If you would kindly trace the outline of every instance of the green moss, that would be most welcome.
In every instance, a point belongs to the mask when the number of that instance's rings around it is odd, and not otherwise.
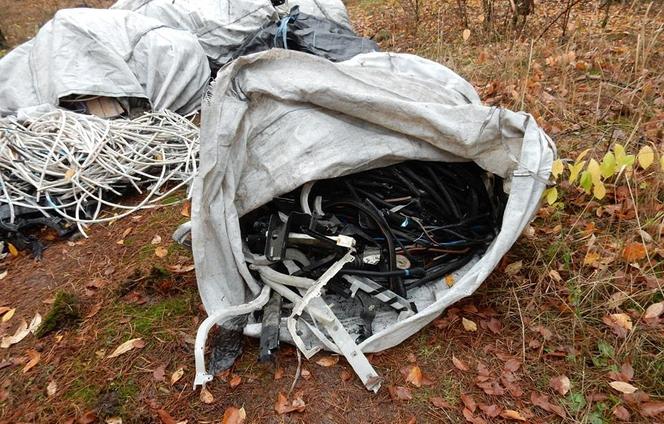
[[[50,333],[67,327],[75,324],[81,319],[80,310],[80,304],[78,298],[73,294],[61,291],[56,294],[54,302],[51,309],[45,317],[35,333],[36,337],[42,337]]]
[[[129,317],[135,332],[142,336],[147,336],[164,327],[162,323],[165,318],[169,319],[190,313],[191,307],[191,293],[185,293],[183,295],[169,298],[153,305],[147,307],[135,305],[124,305],[123,316]]]
[[[71,388],[66,392],[65,397],[78,404],[81,406],[88,407],[92,406],[96,401],[100,391],[98,387],[94,386],[79,378],[73,382]]]

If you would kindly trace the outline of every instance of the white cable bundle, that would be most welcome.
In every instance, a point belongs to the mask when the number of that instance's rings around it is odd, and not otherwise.
[[[147,113],[133,120],[122,119],[108,120],[63,110],[54,110],[31,120],[24,125],[9,119],[0,120],[0,204],[9,204],[11,221],[15,221],[15,207],[19,206],[39,210],[46,216],[60,216],[77,224],[80,231],[85,235],[83,228],[86,224],[115,220],[143,208],[154,207],[157,202],[189,182],[196,172],[199,147],[199,130],[189,119],[168,111]],[[131,186],[139,193],[147,186],[147,194],[138,205],[119,204],[108,200],[109,195],[122,195],[121,188]],[[102,206],[121,209],[122,212],[105,217],[100,217]],[[165,189],[166,182],[176,182]]]

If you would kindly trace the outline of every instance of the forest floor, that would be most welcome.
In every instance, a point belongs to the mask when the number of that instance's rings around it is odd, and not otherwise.
[[[636,1],[612,4],[607,24],[595,1],[576,4],[565,23],[564,2],[540,2],[522,29],[512,29],[507,1],[498,3],[491,22],[484,18],[479,2],[469,1],[464,15],[459,6],[466,2],[421,0],[355,0],[347,6],[357,31],[379,42],[383,50],[414,53],[446,65],[472,83],[487,104],[530,112],[555,141],[559,156],[566,159],[555,193],[550,191],[535,220],[479,290],[398,347],[368,357],[385,381],[378,395],[366,391],[344,359],[320,355],[302,364],[302,375],[288,401],[302,402],[301,412],[277,413],[280,395],[288,393],[298,367],[294,348],[282,347],[275,364],[257,363],[257,341],[246,339],[244,353],[230,370],[207,386],[208,392],[193,391],[193,337],[205,315],[197,291],[190,253],[169,240],[175,227],[189,218],[186,206],[166,206],[142,212],[121,221],[91,226],[88,239],[61,241],[44,232],[48,247],[39,263],[21,251],[0,262],[0,336],[12,336],[39,313],[45,321],[56,304],[79,314],[76,323],[37,339],[33,334],[0,352],[0,423],[180,422],[203,423],[235,422],[241,407],[247,422],[365,423],[489,422],[514,421],[547,423],[664,422],[664,141],[664,4]],[[30,1],[0,0],[0,27],[10,48],[27,39],[59,8],[87,5],[77,1]],[[605,169],[607,151],[624,166],[597,178],[593,162]],[[131,349],[116,357],[109,357],[121,344],[132,339]],[[98,1],[87,6],[104,7],[112,2]]]

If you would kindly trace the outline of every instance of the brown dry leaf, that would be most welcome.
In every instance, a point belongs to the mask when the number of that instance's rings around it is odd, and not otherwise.
[[[526,421],[526,418],[519,412],[515,410],[512,410],[506,409],[499,415],[504,418],[512,420],[521,421]]]
[[[613,408],[612,412],[613,416],[614,416],[620,421],[629,421],[630,419],[630,415],[629,411],[623,406],[621,405],[617,405]]]
[[[296,411],[299,412],[303,412],[306,406],[303,400],[298,397],[289,403],[288,399],[284,394],[280,392],[277,397],[277,400],[274,407],[275,411],[280,415]]]
[[[657,318],[664,313],[664,301],[652,304],[647,308],[643,317],[645,319],[655,319]]]
[[[638,389],[634,386],[626,382],[622,381],[614,381],[609,383],[610,386],[614,389],[622,393],[627,394],[631,394],[637,391]]]
[[[194,270],[196,265],[192,264],[186,265],[177,264],[175,265],[170,265],[166,267],[172,272],[178,274],[182,274],[190,272]]]
[[[523,266],[523,261],[519,260],[519,261],[508,264],[505,268],[504,271],[507,275],[512,276],[513,276],[519,273]]]
[[[462,33],[462,37],[464,41],[464,42],[468,40],[471,34],[471,33],[470,29],[466,28],[467,29],[464,29]]]
[[[628,262],[636,262],[646,257],[646,250],[645,246],[641,243],[637,242],[633,242],[626,245],[623,250],[622,253],[623,258]]]
[[[618,372],[609,372],[608,375],[610,379],[621,381],[628,382],[632,380],[634,376],[634,369],[630,363],[625,363],[621,366],[621,370]]]
[[[156,412],[162,424],[177,424],[176,420],[166,411],[164,409],[160,409],[156,411]]]
[[[140,338],[135,338],[126,341],[117,347],[107,358],[114,358],[124,354],[131,350],[136,348],[140,349],[145,346],[145,342]]]
[[[627,314],[621,313],[617,313],[615,314],[611,314],[603,317],[602,320],[606,325],[610,327],[613,332],[619,337],[625,338],[633,328],[632,320]]]
[[[188,200],[186,200],[183,205],[183,207],[181,211],[181,215],[186,217],[190,217],[191,213],[191,202]]]
[[[91,307],[90,311],[85,315],[85,318],[88,319],[93,317],[100,311],[103,304],[103,302],[99,302]]]
[[[464,362],[457,358],[453,355],[452,357],[452,361],[455,367],[460,370],[463,371],[468,371],[469,369],[467,365]]]
[[[564,408],[560,406],[550,403],[548,395],[540,394],[535,392],[531,392],[530,400],[532,404],[541,408],[546,411],[555,413],[563,418],[566,416]]]
[[[549,383],[550,387],[552,388],[562,396],[566,395],[569,391],[571,387],[571,383],[568,377],[564,375],[560,375],[552,378]]]
[[[304,367],[301,371],[301,377],[307,380],[311,378],[311,374],[309,370],[305,368]]]
[[[201,401],[202,402],[206,404],[210,404],[214,402],[214,398],[211,392],[203,385],[201,389],[199,397]]]
[[[46,392],[48,397],[51,397],[56,394],[57,390],[57,383],[54,381],[50,381],[47,386],[46,388]]]
[[[474,413],[477,407],[477,404],[473,398],[468,394],[463,394],[459,395],[466,408],[472,413]]]
[[[97,421],[97,417],[96,412],[91,410],[92,411],[88,411],[80,417],[77,421],[77,423],[82,424],[91,424]]]
[[[30,359],[26,365],[24,367],[22,371],[24,373],[26,373],[31,369],[38,364],[41,358],[41,354],[37,351],[33,349],[31,349],[27,351],[27,355],[28,355]]]
[[[502,329],[502,325],[499,320],[495,318],[491,318],[488,322],[487,324],[487,328],[494,334],[498,334],[500,333]]]
[[[454,407],[450,404],[450,403],[446,401],[441,397],[432,397],[428,399],[435,407],[443,409],[450,409]]]
[[[13,345],[23,340],[30,332],[28,325],[25,320],[21,320],[13,336],[4,336],[0,344],[0,348],[8,348]]]
[[[509,371],[514,372],[515,372],[519,369],[521,365],[520,361],[514,358],[510,358],[505,364],[504,368]]]
[[[4,306],[0,306],[0,315],[2,315],[11,309],[10,307]]]
[[[161,364],[161,365],[154,369],[152,374],[155,381],[161,382],[165,381],[165,370],[166,366],[165,364]]]
[[[168,249],[162,246],[157,246],[154,252],[156,257],[162,258],[166,257],[168,254]]]
[[[640,405],[640,410],[643,415],[647,417],[654,417],[664,413],[664,402],[660,401],[655,401],[651,402],[645,402]]]
[[[473,415],[473,411],[472,413],[468,408],[464,408],[462,412],[463,415],[467,422],[474,424],[486,424],[486,421],[480,417],[477,417]]]
[[[339,357],[337,356],[325,356],[316,361],[316,365],[317,364],[323,367],[330,367],[337,364],[339,361]]]
[[[352,378],[352,374],[347,370],[346,371],[345,369],[341,371],[340,376],[340,377],[342,381],[348,381]]]
[[[388,391],[392,400],[397,401],[412,400],[412,393],[410,389],[406,387],[400,386],[389,386]]]
[[[232,406],[227,408],[224,412],[223,418],[222,420],[222,424],[241,424],[245,421],[246,417],[246,413],[243,407],[238,409],[238,408]]]
[[[235,388],[241,384],[242,380],[241,376],[237,375],[234,375],[230,378],[229,383],[230,388]]]
[[[416,387],[421,387],[423,382],[423,375],[421,370],[419,366],[415,365],[410,365],[403,367],[400,371],[404,377],[406,382],[412,384]]]
[[[462,324],[464,329],[469,332],[476,332],[477,330],[477,324],[471,320],[464,318],[462,318]]]
[[[285,372],[284,369],[285,368],[279,367],[275,370],[274,376],[274,380],[278,380],[282,378],[283,378],[284,372]]]
[[[184,375],[184,371],[183,367],[181,367],[178,369],[172,374],[170,379],[171,385],[173,385],[179,381],[183,376]]]
[[[478,404],[479,407],[485,415],[491,418],[495,418],[495,417],[499,416],[502,411],[501,407],[495,404],[490,405],[482,404]]]
[[[12,308],[12,309],[7,310],[2,317],[1,322],[4,322],[2,323],[9,321],[14,315],[16,311],[16,308]]]

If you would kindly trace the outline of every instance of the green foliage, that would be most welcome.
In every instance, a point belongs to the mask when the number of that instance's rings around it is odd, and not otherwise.
[[[50,333],[67,327],[76,324],[81,319],[80,306],[79,301],[75,295],[64,291],[61,291],[56,294],[54,302],[51,309],[45,317],[35,333],[36,337],[40,338]]]
[[[567,406],[572,412],[577,413],[581,411],[586,405],[586,400],[582,392],[572,391],[565,397],[565,402]]]

